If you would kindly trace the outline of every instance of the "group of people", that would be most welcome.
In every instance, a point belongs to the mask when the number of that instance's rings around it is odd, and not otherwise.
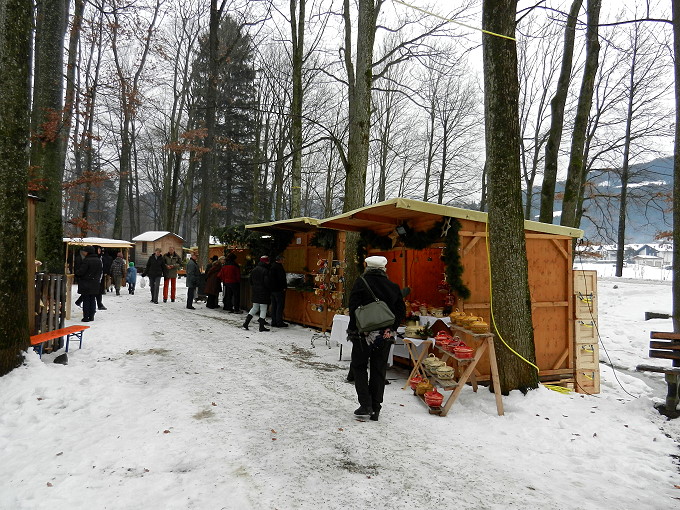
[[[97,310],[106,310],[103,301],[103,295],[108,290],[107,276],[110,276],[117,295],[120,295],[120,291],[123,281],[127,281],[129,293],[134,294],[136,279],[136,269],[133,262],[127,263],[123,257],[122,252],[118,252],[115,260],[100,246],[83,246],[75,258],[74,273],[78,283],[78,291],[80,295],[75,304],[83,308],[83,322],[89,322],[94,320],[94,316]]]
[[[355,415],[377,421],[382,407],[389,351],[396,335],[397,328],[405,316],[405,306],[402,292],[397,284],[390,281],[386,275],[387,258],[380,256],[372,256],[365,259],[365,271],[352,287],[349,298],[350,319],[347,334],[353,345],[350,367],[360,407],[354,411]],[[253,318],[258,317],[259,331],[270,331],[266,320],[268,308],[271,304],[271,327],[289,327],[283,320],[287,282],[283,255],[278,255],[271,264],[269,256],[263,255],[250,275],[253,304],[242,325],[247,331]],[[240,289],[241,273],[234,252],[212,260],[206,274],[205,290],[208,308],[219,308],[218,294],[223,291],[223,309],[230,312],[240,312]],[[75,269],[83,312],[83,322],[93,321],[99,298],[99,309],[104,309],[101,299],[103,288],[103,277],[107,270],[102,251],[86,245],[81,252],[81,259]],[[142,275],[149,277],[152,303],[159,303],[160,277],[164,277],[163,302],[176,300],[176,279],[183,262],[181,258],[172,246],[164,256],[158,247],[149,259]],[[395,317],[393,324],[377,331],[359,332],[356,319],[356,309],[373,302],[377,298],[385,302]],[[121,253],[108,265],[118,295],[123,277],[128,284],[129,294],[135,294],[136,270],[132,261],[126,269]],[[194,309],[194,298],[202,276],[195,251],[186,264],[187,308]]]
[[[156,248],[148,260],[142,276],[149,278],[149,283],[152,303],[158,304],[161,276],[163,279],[163,303],[167,302],[170,296],[171,302],[175,302],[176,298],[176,283],[178,275],[178,271],[183,268],[182,259],[175,251],[174,247],[170,246],[166,254],[162,255],[162,248]]]

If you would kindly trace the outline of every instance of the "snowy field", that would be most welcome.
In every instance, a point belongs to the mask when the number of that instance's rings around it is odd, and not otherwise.
[[[603,266],[602,270],[598,291],[601,346],[601,395],[561,394],[542,387],[523,397],[518,391],[504,398],[505,416],[497,416],[493,395],[483,388],[476,394],[466,387],[446,418],[429,415],[410,392],[401,389],[407,375],[404,369],[391,369],[380,422],[357,422],[351,414],[357,405],[353,386],[344,382],[349,362],[346,350],[341,361],[338,347],[310,346],[311,330],[297,326],[268,333],[239,329],[243,317],[198,305],[197,311],[185,310],[183,280],[177,303],[150,304],[148,288],[129,295],[103,297],[108,310],[99,312],[85,335],[82,351],[72,346],[67,366],[51,363],[59,352],[42,357],[30,351],[25,365],[0,380],[0,509],[161,509],[528,509],[680,509],[680,421],[668,421],[652,408],[665,397],[665,384],[660,374],[635,373],[634,366],[646,361],[650,330],[672,330],[670,320],[644,321],[644,311],[671,312],[671,282],[651,279],[651,269],[611,279]]]

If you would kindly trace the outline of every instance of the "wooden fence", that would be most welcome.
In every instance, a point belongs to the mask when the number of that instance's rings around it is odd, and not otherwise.
[[[35,273],[35,297],[33,315],[33,319],[31,335],[47,332],[64,327],[64,322],[67,317],[67,306],[70,302],[72,276],[66,275]]]

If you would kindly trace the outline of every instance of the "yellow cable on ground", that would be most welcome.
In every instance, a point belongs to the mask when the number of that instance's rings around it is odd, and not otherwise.
[[[485,224],[486,236],[486,245],[488,264],[489,271],[490,311],[491,319],[493,326],[497,332],[499,338],[508,349],[514,354],[528,364],[535,368],[540,373],[539,367],[525,358],[511,347],[503,338],[496,325],[493,310],[493,291],[492,286],[491,265],[489,243],[488,218]]]
[[[466,28],[473,30],[479,31],[486,34],[495,36],[513,41],[516,41],[516,39],[512,37],[496,33],[482,29],[459,22],[454,20],[431,12],[400,0],[393,0],[393,2],[397,3],[421,12],[428,15],[441,19],[448,22],[453,23]]]

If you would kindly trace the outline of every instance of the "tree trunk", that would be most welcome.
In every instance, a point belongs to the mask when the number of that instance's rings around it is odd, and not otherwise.
[[[302,131],[302,110],[303,102],[302,71],[304,48],[305,4],[305,0],[290,0],[292,47],[292,87],[291,112],[291,143],[292,157],[291,180],[291,217],[299,217],[301,213],[301,187]],[[297,7],[299,1],[299,13]]]
[[[551,103],[551,124],[545,152],[545,166],[542,186],[539,221],[546,223],[553,223],[554,213],[554,198],[557,175],[559,150],[562,135],[564,119],[564,110],[566,102],[572,69],[573,53],[577,19],[583,0],[573,0],[565,28],[564,41],[564,49],[562,63],[556,91]]]
[[[673,210],[677,212],[673,215],[673,282],[672,286],[673,302],[673,321],[674,331],[680,331],[680,214],[677,213],[680,209],[680,0],[672,0],[673,28],[674,67],[675,89],[675,128],[674,151],[674,168],[673,173],[674,177],[673,192]]]
[[[36,170],[41,188],[40,194],[45,200],[37,210],[37,258],[42,261],[44,270],[54,273],[64,273],[63,248],[62,199],[62,185],[64,168],[61,153],[63,145],[62,139],[64,126],[62,122],[63,112],[63,81],[64,49],[63,45],[66,27],[65,18],[66,9],[64,0],[43,0],[37,5],[34,83],[34,93],[32,113],[32,126],[31,167]]]
[[[534,345],[522,205],[518,104],[519,92],[516,45],[515,41],[484,33],[483,40],[484,84],[486,131],[486,163],[488,174],[488,216],[493,308],[497,338],[502,337],[512,348],[529,361],[535,364],[535,349]],[[538,371],[514,354],[498,340],[496,344],[500,375],[501,391],[505,394],[514,389],[525,391],[538,387]],[[483,0],[482,26],[484,30],[511,37],[515,35],[516,0]]]
[[[32,292],[34,283],[28,278],[27,269],[27,212],[29,121],[29,74],[32,25],[32,2],[28,0],[5,0],[0,8],[0,106],[0,206],[0,272],[0,298],[4,304],[0,309],[0,378],[23,363],[23,352],[29,345],[28,292]]]
[[[617,230],[617,242],[616,265],[615,275],[618,277],[622,276],[624,258],[626,223],[627,197],[627,191],[629,176],[629,165],[631,141],[631,128],[633,117],[633,111],[635,99],[635,75],[638,46],[637,29],[634,42],[630,73],[628,102],[622,167],[620,179],[621,183],[621,189],[619,209],[619,220]]]
[[[218,54],[219,44],[218,35],[221,15],[221,11],[217,8],[217,0],[211,0],[209,31],[209,61],[208,84],[206,95],[206,125],[207,133],[204,144],[207,151],[203,156],[200,169],[201,177],[201,194],[198,231],[199,264],[203,267],[208,268],[209,250],[209,237],[212,226],[211,222],[212,214],[212,190],[214,186],[215,146],[216,107],[218,68]]]
[[[600,45],[598,38],[598,28],[601,0],[588,0],[587,6],[588,18],[588,23],[586,35],[586,60],[573,131],[570,158],[564,193],[561,221],[561,226],[578,227],[577,219],[580,215],[576,211],[580,190],[585,181],[584,170],[584,151],[589,114],[591,107],[595,80],[597,72]]]
[[[356,41],[356,65],[352,64],[350,8],[350,0],[344,0],[343,16],[345,27],[345,42],[344,57],[348,77],[349,125],[349,136],[347,156],[344,205],[343,213],[364,206],[370,134],[370,122],[373,54],[377,19],[383,0],[358,0],[357,36]],[[345,288],[351,289],[358,275],[356,252],[358,244],[358,233],[346,233],[346,257]],[[344,296],[347,300],[349,292]]]

